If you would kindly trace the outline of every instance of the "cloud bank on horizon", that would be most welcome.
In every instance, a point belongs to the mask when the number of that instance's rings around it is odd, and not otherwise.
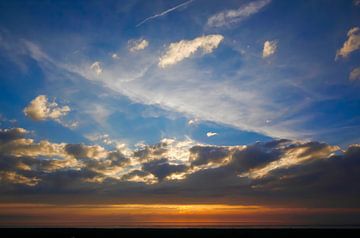
[[[164,139],[156,145],[145,145],[133,150],[124,147],[113,150],[108,150],[99,145],[55,143],[45,140],[37,142],[29,137],[29,132],[21,127],[0,130],[1,182],[2,201],[15,194],[22,194],[15,202],[26,202],[36,200],[41,203],[76,190],[76,198],[78,202],[96,200],[101,203],[114,200],[129,203],[133,200],[139,201],[139,194],[146,195],[147,201],[164,202],[170,198],[180,203],[184,197],[188,197],[186,202],[194,203],[198,201],[211,202],[218,192],[222,194],[222,202],[240,204],[246,203],[289,206],[316,206],[320,199],[326,207],[337,207],[342,198],[348,200],[346,206],[358,206],[357,198],[360,192],[356,183],[359,178],[359,167],[360,146],[355,144],[342,151],[339,147],[317,142],[299,142],[287,140],[275,140],[264,143],[260,142],[251,145],[223,146],[200,144],[192,140],[179,141],[172,139]],[[342,190],[330,200],[325,199],[336,189]],[[308,180],[318,176],[317,182],[309,187]],[[301,196],[304,192],[316,194],[305,199]],[[166,189],[164,194],[157,192]],[[205,183],[211,179],[212,183]]]

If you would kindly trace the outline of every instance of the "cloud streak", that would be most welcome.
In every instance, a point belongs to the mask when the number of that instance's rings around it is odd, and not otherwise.
[[[257,0],[259,1],[254,1],[244,5],[239,8],[235,10],[228,10],[220,12],[208,18],[207,25],[207,26],[212,27],[220,27],[227,26],[233,24],[238,23],[255,14],[271,2],[271,0]]]
[[[166,10],[162,12],[149,17],[145,19],[136,25],[136,27],[138,27],[150,20],[152,20],[159,17],[164,16],[168,14],[173,11],[177,10],[179,8],[186,6],[195,0],[190,0],[188,1],[187,1],[176,6]]]

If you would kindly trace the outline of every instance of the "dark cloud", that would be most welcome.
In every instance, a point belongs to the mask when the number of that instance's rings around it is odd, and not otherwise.
[[[221,163],[225,158],[229,156],[230,151],[229,147],[225,147],[207,146],[195,146],[190,149],[191,157],[191,165],[195,166],[198,165],[202,165],[210,163],[210,162],[215,163]]]
[[[21,138],[23,138],[27,133],[28,132],[24,129],[20,128],[13,128],[9,129],[0,129],[0,143],[4,143]]]
[[[286,140],[276,140],[264,143],[260,142],[245,146],[223,146],[199,145],[193,142],[182,148],[178,143],[165,140],[158,144],[151,146],[144,145],[141,149],[126,154],[119,150],[109,150],[97,145],[71,144],[57,144],[46,141],[35,142],[27,137],[26,129],[15,128],[0,131],[0,201],[76,202],[99,202],[110,203],[115,201],[121,203],[180,203],[208,203],[252,204],[284,206],[349,207],[360,207],[360,187],[357,183],[360,179],[360,145],[352,145],[342,152],[339,147],[317,142],[302,142]],[[186,159],[173,158],[180,154],[187,155]]]
[[[171,174],[176,173],[184,172],[189,168],[185,165],[173,165],[168,163],[167,159],[159,159],[161,160],[156,160],[145,163],[142,165],[142,169],[145,171],[149,172],[159,179],[161,181],[166,177]]]
[[[278,148],[279,142],[277,141],[266,143],[257,143],[253,145],[248,146],[242,150],[238,150],[234,152],[232,162],[231,160],[230,166],[237,172],[243,172],[256,167],[264,165],[275,160],[279,158],[282,152]]]
[[[154,145],[146,146],[143,148],[134,151],[134,157],[139,159],[141,161],[151,160],[151,157],[155,156],[156,157],[162,156],[165,152],[166,154],[168,143],[166,142],[161,142],[159,143]]]

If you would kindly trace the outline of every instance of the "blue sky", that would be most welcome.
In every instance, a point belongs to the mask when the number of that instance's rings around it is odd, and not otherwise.
[[[15,119],[21,124],[37,129],[39,136],[47,136],[46,131],[62,131],[53,136],[55,140],[79,140],[87,134],[104,133],[133,144],[139,141],[154,143],[165,137],[183,138],[187,136],[208,143],[229,145],[249,143],[276,138],[319,140],[344,146],[357,141],[359,129],[359,84],[354,80],[349,80],[350,71],[358,66],[359,55],[356,51],[344,59],[335,60],[336,53],[346,40],[348,31],[359,23],[359,8],[350,1],[310,1],[302,2],[272,1],[249,16],[220,26],[210,26],[206,23],[210,17],[223,11],[244,7],[248,2],[228,1],[220,5],[214,1],[198,1],[189,2],[161,16],[156,17],[136,27],[142,20],[184,3],[180,1],[157,1],[149,2],[135,1],[109,2],[105,4],[95,1],[48,2],[24,1],[3,2],[1,8],[2,53],[1,100],[3,117]],[[41,94],[47,95],[51,99],[56,98],[73,108],[64,121],[75,120],[79,122],[78,128],[65,128],[57,123],[30,121],[22,115],[22,110],[32,99]],[[157,67],[157,61],[171,43],[213,34],[221,35],[225,39],[209,54],[197,53],[166,69]],[[24,42],[29,42],[51,60],[40,59],[19,51]],[[262,57],[264,41],[277,41],[277,51],[266,59]],[[129,41],[145,40],[149,43],[145,49],[134,52],[129,52]],[[90,67],[94,62],[99,62],[103,72],[99,75],[92,75]],[[217,136],[207,139],[205,130],[217,132]],[[198,119],[195,125],[189,126],[187,120]],[[97,107],[102,109],[102,118],[99,112],[95,113]],[[116,53],[116,59],[111,58]]]
[[[334,161],[350,158],[344,167],[345,175],[347,166],[360,164],[353,161],[360,139],[360,1],[347,0],[330,1],[242,0],[221,0],[83,1],[15,1],[0,1],[0,142],[4,144],[3,159],[18,157],[24,162],[12,170],[10,161],[0,166],[0,177],[12,184],[23,184],[31,186],[45,186],[34,190],[33,194],[53,188],[47,183],[38,181],[53,181],[52,173],[76,173],[86,166],[86,173],[80,175],[82,181],[98,183],[115,180],[120,183],[141,182],[148,185],[160,183],[164,180],[183,179],[186,187],[201,172],[200,176],[210,176],[206,171],[215,171],[220,176],[224,166],[237,174],[232,179],[245,177],[253,181],[270,175],[279,178],[282,172],[300,174],[305,182],[308,178],[298,166],[309,169],[307,162],[324,158]],[[244,171],[233,164],[236,158],[247,160],[249,156],[260,160],[258,167]],[[33,164],[27,157],[49,161],[49,166]],[[115,164],[114,155],[120,164],[104,169],[104,163]],[[311,167],[312,172],[322,174],[319,168]],[[90,159],[97,160],[97,169]],[[98,185],[88,185],[96,191]],[[131,187],[132,194],[140,194]],[[112,185],[102,184],[110,190]],[[248,194],[254,192],[246,186]],[[29,190],[20,188],[19,193]]]

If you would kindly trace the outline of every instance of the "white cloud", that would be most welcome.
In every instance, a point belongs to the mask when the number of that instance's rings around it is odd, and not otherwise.
[[[148,48],[149,42],[145,39],[140,39],[136,40],[130,40],[128,43],[129,50],[130,52],[134,52],[142,50],[146,48],[147,46]]]
[[[111,57],[113,58],[111,59],[119,59],[120,57],[115,53],[113,53]]]
[[[175,64],[183,60],[192,56],[196,52],[200,49],[202,50],[203,54],[208,54],[218,47],[221,42],[224,38],[222,35],[208,35],[204,36],[198,37],[192,40],[182,40],[178,42],[172,43],[168,47],[166,52],[160,57],[158,65],[162,68]]]
[[[212,137],[218,135],[218,133],[214,132],[208,132],[206,133],[207,137]]]
[[[97,61],[93,63],[90,67],[91,70],[97,74],[95,75],[100,75],[103,71],[103,70],[99,61]]]
[[[212,70],[198,68],[196,64],[186,64],[175,67],[170,67],[165,70],[149,69],[148,65],[152,65],[156,62],[153,56],[155,52],[150,52],[142,57],[127,61],[107,68],[107,75],[101,80],[101,84],[115,93],[129,97],[132,101],[148,105],[155,105],[171,112],[183,113],[186,117],[230,125],[242,130],[253,131],[276,137],[291,138],[298,138],[305,133],[297,128],[304,118],[297,117],[295,122],[290,118],[283,121],[282,117],[285,113],[288,115],[297,108],[283,104],[279,101],[272,101],[273,91],[283,86],[273,82],[268,84],[270,75],[266,72],[258,72],[258,67],[241,70],[236,73],[236,78],[248,77],[248,73],[253,73],[253,80],[250,84],[232,80],[226,77],[217,80],[211,75]],[[92,106],[91,114],[97,118],[99,113]],[[100,80],[84,74],[74,71],[91,80]],[[264,118],[274,121],[271,125],[265,123]],[[104,124],[104,118],[98,118],[99,123]]]
[[[291,102],[280,100],[274,100],[274,91],[283,90],[285,78],[280,73],[269,74],[268,70],[264,70],[256,64],[248,64],[240,69],[233,72],[234,76],[219,75],[213,67],[199,67],[195,64],[181,64],[176,67],[170,67],[166,70],[160,70],[151,66],[158,63],[157,59],[153,57],[156,52],[150,51],[145,53],[140,57],[136,57],[132,54],[127,55],[128,59],[120,64],[109,64],[100,83],[99,77],[93,77],[81,61],[87,61],[81,58],[71,64],[58,62],[54,65],[63,70],[67,70],[89,80],[95,80],[114,93],[128,97],[131,101],[148,105],[155,105],[169,112],[183,113],[187,118],[197,118],[203,121],[210,121],[232,126],[241,130],[252,131],[279,138],[308,138],[316,133],[312,131],[307,131],[302,127],[308,119],[305,115],[299,115],[305,102],[295,101]],[[93,106],[89,108],[87,102],[81,107],[89,114],[102,126],[111,129],[106,123],[106,119],[113,109],[99,110]],[[46,68],[48,62],[39,61],[49,75],[53,72],[50,68]],[[272,120],[271,124],[265,123],[265,119]],[[270,79],[274,77],[280,78],[276,82]],[[249,74],[252,80],[240,80],[244,78],[249,78]],[[222,65],[227,63],[223,61],[218,62]],[[103,105],[98,106],[103,109]]]
[[[271,0],[259,0],[247,4],[242,6],[239,8],[235,10],[229,10],[223,11],[212,16],[208,19],[207,24],[208,26],[213,27],[220,27],[235,23],[241,22],[242,21],[254,14],[260,11],[260,10],[271,2]]]
[[[188,125],[196,125],[199,121],[199,119],[195,118],[194,119],[190,119],[188,122]]]
[[[351,72],[349,78],[351,80],[360,80],[360,67],[356,67],[358,68],[354,68]]]
[[[78,127],[79,125],[79,121],[74,121],[66,122],[61,120],[57,120],[57,123],[58,121],[61,125],[70,129],[74,129]]]
[[[350,29],[347,35],[348,37],[347,41],[345,41],[342,48],[337,51],[336,56],[336,60],[338,57],[342,57],[345,58],[351,53],[354,51],[359,49],[360,47],[360,28],[356,27],[355,27],[351,29]]]
[[[68,115],[66,114],[71,111],[69,106],[58,106],[58,105],[55,101],[51,102],[50,103],[45,95],[40,95],[33,99],[27,107],[25,107],[23,111],[25,115],[29,117],[34,120],[44,120],[51,119],[56,120],[63,116]]]
[[[93,134],[89,134],[85,135],[86,138],[93,142],[97,142],[102,144],[110,146],[114,146],[117,148],[121,148],[124,154],[127,154],[128,150],[126,143],[120,140],[111,138],[110,135],[106,134],[102,134],[97,133]]]
[[[262,57],[265,58],[269,57],[270,56],[276,52],[278,45],[277,41],[273,40],[275,41],[265,41],[264,44]]]

